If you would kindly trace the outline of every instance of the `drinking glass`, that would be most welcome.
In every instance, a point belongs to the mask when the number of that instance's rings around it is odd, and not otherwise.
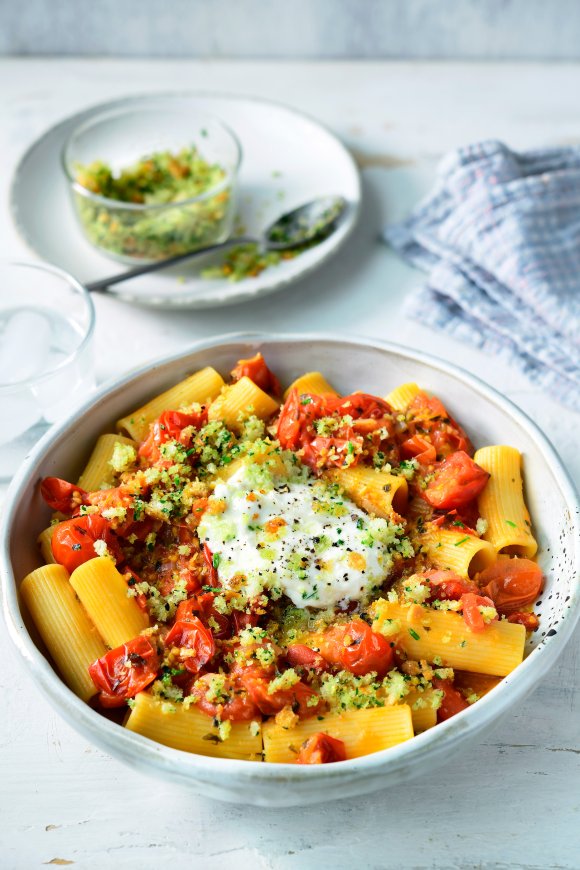
[[[95,316],[93,302],[87,290],[71,276],[60,270],[43,264],[0,261],[0,480],[10,480],[27,453],[52,424],[63,418],[94,388],[93,339]]]

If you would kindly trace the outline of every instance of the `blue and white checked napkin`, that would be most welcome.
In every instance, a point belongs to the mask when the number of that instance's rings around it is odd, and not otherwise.
[[[439,166],[436,187],[403,224],[386,228],[385,239],[410,262],[429,273],[427,284],[410,298],[407,311],[413,317],[518,366],[534,382],[549,390],[552,396],[580,411],[580,148],[558,148],[515,153],[499,141],[486,141],[461,148],[445,157]]]

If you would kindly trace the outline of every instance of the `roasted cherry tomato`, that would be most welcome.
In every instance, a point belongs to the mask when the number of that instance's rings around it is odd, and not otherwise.
[[[539,626],[539,619],[534,613],[526,612],[513,612],[507,618],[507,622],[523,625],[528,632],[532,632],[537,630]]]
[[[192,427],[197,430],[207,422],[207,411],[204,407],[200,413],[186,413],[170,410],[163,412],[157,420],[151,425],[148,437],[143,441],[138,450],[139,456],[146,457],[150,462],[157,463],[162,457],[160,446],[171,440],[178,441],[186,447],[190,446],[192,438],[190,432],[186,433],[182,431]],[[172,465],[174,460],[168,460]]]
[[[254,719],[260,719],[260,712],[250,698],[246,688],[242,684],[237,676],[228,676],[217,674],[205,674],[199,678],[191,688],[191,693],[197,700],[196,707],[213,718],[219,717],[223,721],[246,721]]]
[[[302,680],[288,688],[270,692],[270,677],[264,669],[258,666],[250,666],[241,670],[239,674],[239,680],[246,689],[251,700],[263,715],[274,715],[285,707],[289,707],[302,719],[318,714],[323,706],[323,700],[307,685]]]
[[[164,644],[167,650],[176,646],[180,651],[180,659],[186,669],[193,673],[197,673],[203,666],[209,662],[215,653],[215,643],[211,631],[207,629],[197,616],[192,615],[187,618],[176,621],[165,638]]]
[[[465,432],[449,414],[439,399],[420,393],[414,398],[406,412],[408,438],[419,434],[435,448],[436,459],[442,459],[459,449],[471,455],[474,450]]]
[[[127,698],[131,698],[144,689],[156,678],[159,668],[159,658],[156,648],[149,638],[139,636],[110,651],[89,666],[89,673],[96,687],[100,690],[99,699],[102,705],[106,707],[122,706]]]
[[[402,442],[401,448],[401,452],[404,458],[414,458],[422,465],[429,465],[435,462],[436,458],[436,450],[433,444],[425,438],[416,434]]]
[[[342,761],[346,760],[346,748],[343,741],[321,732],[312,735],[304,741],[300,748],[296,761],[297,764],[321,764]]]
[[[372,631],[369,625],[360,619],[340,625],[334,626],[327,630],[322,637],[320,644],[320,653],[326,661],[359,676],[375,671],[379,677],[384,677],[393,666],[394,654],[392,647],[385,637]]]
[[[451,681],[434,678],[432,682],[434,688],[443,691],[443,697],[441,705],[437,711],[437,722],[445,721],[470,706],[463,695],[453,685]]]
[[[426,578],[432,590],[429,601],[440,600],[460,600],[463,594],[470,592],[478,592],[478,587],[473,583],[461,577],[453,571],[441,570],[433,570],[425,572],[422,576]]]
[[[331,395],[300,394],[294,388],[289,394],[280,414],[277,429],[277,437],[284,448],[301,451],[302,461],[315,469],[331,466],[355,465],[364,457],[371,458],[379,451],[383,452],[384,460],[398,462],[398,451],[394,437],[395,427],[393,411],[385,400],[363,393],[356,393],[343,397]],[[318,432],[317,423],[324,418],[324,428]]]
[[[224,614],[219,613],[213,606],[215,596],[211,592],[199,593],[193,597],[181,602],[178,606],[175,618],[175,622],[182,621],[190,621],[194,615],[198,616],[207,626],[210,619],[212,621],[209,626],[215,639],[220,639],[229,638],[232,633],[232,623],[230,617]]]
[[[41,484],[41,494],[46,503],[54,510],[67,514],[73,514],[77,512],[81,504],[85,503],[87,493],[76,485],[55,477],[46,477]]]
[[[477,575],[477,580],[482,592],[493,600],[499,613],[507,615],[520,609],[526,605],[533,603],[540,594],[543,584],[543,576],[540,567],[533,561],[523,558],[500,558],[494,564]]]
[[[65,521],[55,527],[51,542],[52,553],[56,561],[65,567],[70,574],[80,565],[98,555],[93,544],[98,540],[104,541],[109,551],[118,563],[124,559],[118,541],[107,520],[95,513]]]
[[[485,487],[490,476],[488,472],[475,463],[464,451],[456,451],[446,458],[435,472],[434,478],[429,482],[423,493],[423,498],[433,507],[438,510],[446,510],[461,509],[476,499]]]
[[[231,373],[233,380],[238,381],[244,376],[252,380],[254,384],[267,393],[276,396],[280,396],[282,392],[280,384],[277,378],[268,367],[261,353],[257,353],[253,358],[239,360],[237,364]]]
[[[232,614],[234,625],[233,635],[238,635],[243,629],[256,626],[260,616],[254,612],[249,612],[234,610]]]
[[[303,644],[292,644],[286,649],[285,657],[288,663],[293,667],[301,667],[317,671],[324,671],[328,666],[328,664],[320,653]]]
[[[481,607],[494,607],[494,603],[490,598],[476,594],[472,592],[468,592],[461,596],[463,618],[469,629],[475,632],[483,631],[488,623],[486,623],[479,609]]]

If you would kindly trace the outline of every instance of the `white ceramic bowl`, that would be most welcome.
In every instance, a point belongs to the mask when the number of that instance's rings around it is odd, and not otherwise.
[[[507,400],[474,377],[432,357],[383,342],[317,334],[286,336],[237,334],[198,343],[189,352],[153,364],[106,386],[63,424],[50,431],[24,463],[9,491],[3,517],[1,564],[5,616],[11,638],[37,684],[68,723],[108,753],[143,771],[185,785],[208,797],[265,806],[291,806],[356,795],[401,783],[446,761],[469,742],[477,740],[533,688],[562,651],[579,615],[580,513],[577,494],[553,448],[532,421]],[[260,349],[284,383],[306,371],[319,368],[343,393],[358,389],[382,395],[401,382],[414,380],[440,396],[452,414],[465,424],[476,445],[506,442],[524,453],[527,499],[540,545],[539,561],[548,581],[538,608],[542,627],[529,642],[529,655],[519,667],[473,707],[404,744],[373,755],[333,765],[309,767],[206,758],[166,748],[109,721],[80,701],[61,681],[30,637],[20,610],[17,591],[19,579],[41,563],[35,547],[36,534],[48,524],[49,512],[39,496],[39,480],[47,474],[76,479],[98,434],[109,429],[120,416],[193,371],[209,364],[226,374],[238,359],[250,356]]]

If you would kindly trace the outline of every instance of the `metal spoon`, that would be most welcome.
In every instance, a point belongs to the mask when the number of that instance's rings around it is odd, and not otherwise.
[[[265,250],[276,251],[288,250],[330,235],[336,227],[336,223],[346,207],[346,201],[341,196],[326,196],[303,205],[281,216],[264,231],[261,238],[239,237],[169,258],[138,266],[116,275],[85,284],[88,290],[94,292],[105,292],[111,286],[148,273],[157,271],[200,255],[216,251],[235,244],[256,243]]]

